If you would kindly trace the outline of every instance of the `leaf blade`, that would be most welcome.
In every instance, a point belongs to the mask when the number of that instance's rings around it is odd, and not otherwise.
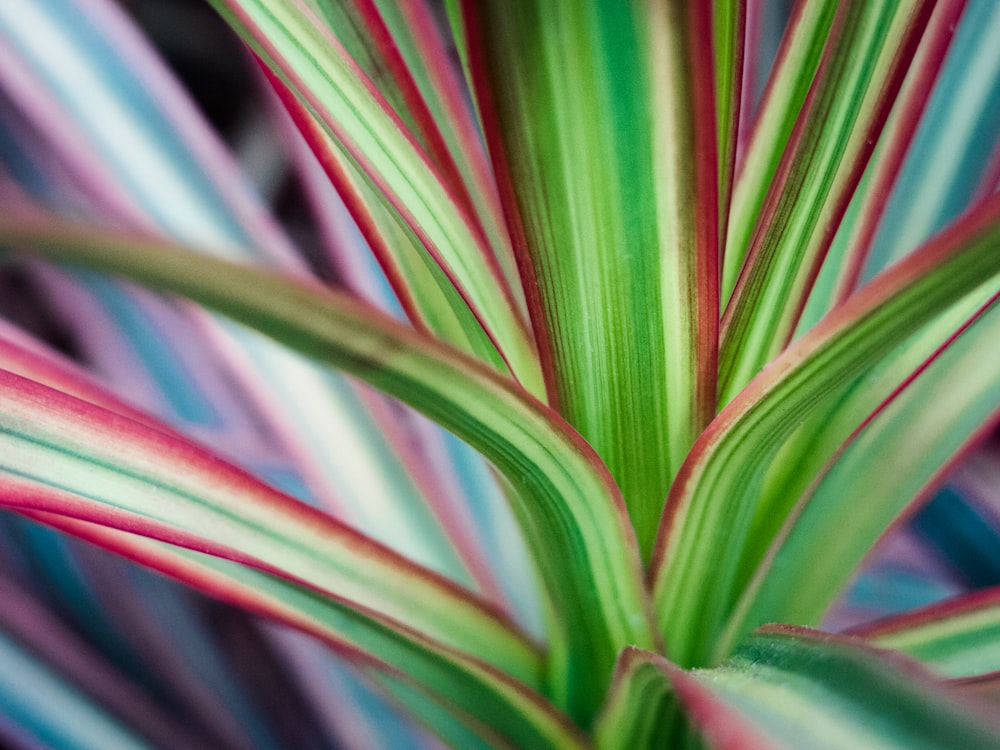
[[[208,258],[166,243],[72,226],[2,221],[0,231],[6,243],[41,251],[49,257],[130,275],[135,280],[190,297],[326,363],[342,368],[414,407],[471,444],[491,460],[517,490],[512,504],[534,557],[545,590],[555,608],[549,609],[550,689],[558,703],[573,699],[582,713],[598,701],[622,643],[655,644],[635,541],[617,488],[591,449],[549,410],[510,382],[440,343],[418,335],[360,302],[246,267]],[[577,671],[571,680],[569,658]]]
[[[266,573],[226,560],[115,529],[57,514],[34,511],[32,517],[129,557],[219,598],[277,620],[316,637],[363,668],[374,670],[377,679],[405,682],[446,707],[459,707],[455,720],[459,725],[475,714],[475,706],[482,708],[484,721],[473,720],[466,730],[475,734],[488,726],[487,737],[509,737],[511,742],[555,748],[579,746],[579,738],[567,721],[536,695],[502,673],[422,639],[401,637],[366,611],[351,609],[338,601]]]
[[[985,299],[991,298],[1000,259],[994,249],[1000,238],[1000,200],[996,197],[851,298],[773,362],[710,426],[694,449],[669,497],[653,567],[654,599],[672,658],[682,665],[701,662],[708,654],[702,650],[717,634],[712,623],[729,605],[722,602],[736,594],[732,587],[766,467],[776,451],[799,424],[829,399],[833,402],[852,379],[871,369],[888,349],[962,297],[974,291]],[[704,634],[699,646],[690,637],[695,631]]]
[[[972,747],[991,748],[1000,746],[996,727],[987,721],[986,714],[950,695],[914,662],[872,648],[861,641],[788,626],[774,626],[751,635],[726,665],[689,674],[676,672],[673,676],[678,694],[694,713],[696,724],[701,716],[706,734],[722,748],[744,747],[729,728],[735,719],[748,723],[765,748],[828,748],[861,746],[873,748],[937,748]]]
[[[719,367],[720,403],[726,404],[765,364],[788,345],[821,264],[872,151],[928,19],[931,5],[920,0],[891,6],[860,3],[842,6],[820,69],[782,157],[739,276],[723,317]]]
[[[622,489],[645,556],[649,552],[666,488],[694,438],[715,411],[719,183],[710,10],[702,3],[636,3],[625,11],[616,3],[517,4],[453,3],[480,114],[508,218],[553,404],[601,455]]]

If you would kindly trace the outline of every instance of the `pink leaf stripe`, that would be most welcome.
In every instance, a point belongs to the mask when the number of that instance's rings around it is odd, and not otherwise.
[[[1000,222],[1000,193],[978,205],[950,227],[903,260],[881,274],[830,312],[823,320],[786,350],[740,392],[709,426],[698,440],[672,488],[661,526],[657,555],[661,555],[670,534],[671,524],[678,505],[685,496],[690,478],[712,455],[711,449],[724,434],[746,414],[754,409],[780,383],[843,332],[946,262],[978,235]]]
[[[852,432],[828,460],[792,508],[783,526],[774,538],[743,591],[718,645],[721,651],[744,631],[764,623],[759,619],[748,624],[745,620],[747,613],[760,599],[760,590],[788,538],[826,476],[853,442],[860,438],[876,419],[970,327],[1000,300],[999,291],[979,308],[930,355],[901,382],[891,392]],[[889,526],[881,530],[880,539],[884,539],[900,526],[904,525],[955,468],[968,458],[970,452],[992,434],[1000,424],[1000,409],[997,409],[977,430],[966,438],[960,448],[953,453],[946,463],[937,468]],[[863,625],[849,633],[866,637],[868,633]],[[766,620],[793,618],[765,615]]]
[[[702,434],[682,468],[668,498],[651,567],[657,609],[672,613],[665,623],[667,641],[674,643],[673,657],[684,665],[705,657],[684,652],[685,617],[701,620],[700,628],[711,628],[728,618],[738,592],[733,589],[747,532],[737,531],[755,510],[757,495],[745,485],[758,469],[762,452],[776,450],[795,427],[810,415],[817,404],[879,361],[881,357],[934,312],[957,300],[959,294],[973,292],[987,298],[1000,262],[995,250],[1000,223],[999,195],[970,212],[949,229],[879,276],[835,309],[759,374],[720,414]],[[729,553],[709,558],[704,552],[705,534],[713,534]],[[768,438],[763,445],[747,445],[762,429]]]
[[[463,181],[457,165],[434,118],[381,14],[373,0],[353,0],[353,4],[366,27],[367,35],[379,57],[383,60],[402,96],[407,112],[414,120],[416,126],[427,147],[428,155],[440,171],[442,178],[452,189],[464,211],[478,223],[472,197]],[[419,8],[415,7],[413,15],[419,16]],[[413,3],[413,7],[421,3]]]
[[[693,724],[697,726],[713,750],[784,750],[778,744],[771,742],[733,708],[689,673],[665,663],[663,668],[668,675],[679,699],[684,706]]]
[[[268,487],[243,471],[223,461],[163,425],[159,430],[6,371],[0,371],[0,440],[7,445],[0,478],[1,505],[18,509],[50,512],[127,531],[244,564],[319,591],[353,607],[367,608],[391,628],[426,629],[429,637],[450,641],[452,626],[442,621],[443,610],[487,629],[526,654],[535,650],[515,627],[494,607],[328,516]],[[144,497],[135,502],[119,490],[111,502],[82,493],[103,493],[106,473],[126,477]],[[457,638],[468,648],[485,636],[469,631]],[[52,462],[69,456],[69,468],[60,461],[58,470]],[[131,502],[131,507],[117,506],[115,502]]]
[[[486,321],[456,271],[445,259],[440,248],[373,159],[365,152],[326,104],[318,98],[275,43],[269,38],[246,10],[235,0],[219,0],[253,39],[259,56],[325,131],[332,135],[351,159],[386,199],[440,267],[480,321]],[[521,319],[511,290],[479,224],[463,209],[466,205],[417,142],[370,79],[364,73],[336,38],[324,29],[317,19],[312,18],[314,33],[322,38],[327,48],[354,80],[360,84],[382,115],[391,122],[396,132],[405,139],[412,155],[427,174],[432,176],[456,209],[457,219],[473,242],[480,257],[481,268],[492,280],[494,288],[506,302],[506,310],[520,330],[508,332],[528,339],[527,326]],[[482,328],[509,367],[513,354],[505,350],[498,339],[499,332],[484,323]],[[297,14],[308,19],[313,14],[299,4]]]
[[[697,423],[703,428],[717,414],[720,323],[717,313],[720,306],[720,199],[718,126],[728,128],[730,123],[716,123],[713,58],[711,52],[712,27],[711,10],[708,4],[695,3],[689,13],[690,58],[688,62],[692,78],[692,112],[695,125],[693,129],[696,206],[695,231],[696,242],[693,281],[695,293],[689,302],[696,307],[697,363],[695,408],[697,413]],[[729,183],[720,188],[729,202]],[[732,165],[725,165],[727,180]]]
[[[1000,585],[952,598],[910,611],[853,627],[847,633],[861,638],[872,639],[940,621],[979,610],[990,608],[1000,607]]]
[[[942,66],[959,20],[965,8],[966,0],[952,0],[935,6],[912,68],[907,72],[905,81],[882,139],[884,152],[879,155],[874,165],[876,171],[868,193],[871,197],[865,204],[849,245],[849,258],[835,293],[834,303],[843,301],[855,290],[884,211]]]
[[[316,158],[327,177],[337,190],[374,255],[408,319],[417,330],[428,332],[403,272],[399,267],[387,245],[388,239],[381,231],[372,210],[366,203],[350,175],[341,155],[323,128],[306,107],[272,70],[258,57],[258,63],[272,88]]]
[[[156,430],[169,429],[160,421],[109,392],[99,384],[92,374],[54,354],[16,327],[0,319],[0,368],[47,386],[122,416]]]
[[[455,715],[471,722],[475,730],[497,738],[468,712],[472,708],[464,697],[449,699],[437,692],[433,675],[425,682],[357,645],[349,636],[332,628],[316,617],[275,597],[272,592],[253,585],[253,576],[233,577],[222,567],[202,564],[198,557],[146,537],[61,514],[27,509],[23,515],[90,542],[172,577],[214,597],[269,618],[316,637],[336,653],[364,670],[407,683],[427,692],[432,699],[444,703]],[[415,633],[403,633],[438,666],[454,660],[468,685],[487,684],[495,697],[510,703],[506,710],[534,713],[538,722],[533,729],[558,738],[553,747],[584,747],[576,728],[539,695],[497,668],[448,649]],[[380,620],[375,613],[359,608],[354,610],[361,619]]]

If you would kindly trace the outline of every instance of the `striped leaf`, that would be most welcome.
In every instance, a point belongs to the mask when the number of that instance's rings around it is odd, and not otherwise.
[[[461,649],[493,659],[529,683],[537,682],[538,661],[531,645],[493,612],[457,589],[327,516],[285,497],[163,427],[151,428],[10,373],[3,372],[2,419],[4,451],[1,502],[8,507],[51,511],[131,530],[254,566],[308,585]]]
[[[875,365],[914,332],[974,290],[984,302],[996,292],[996,275],[1000,268],[1000,199],[995,198],[950,230],[904,260],[847,301],[778,358],[711,424],[694,448],[669,496],[653,568],[655,605],[671,658],[682,665],[703,664],[733,601],[738,596],[742,554],[755,514],[769,511],[757,505],[768,467],[789,436],[813,414],[824,413],[842,396],[845,388]]]
[[[712,12],[705,3],[527,2],[453,3],[479,110],[521,267],[534,328],[557,408],[604,459],[621,488],[645,556],[649,554],[666,491],[688,448],[715,411],[719,197]]]
[[[799,331],[804,332],[835,304],[842,301],[856,289],[888,202],[923,116],[966,6],[966,0],[951,0],[935,5],[926,29],[871,161],[845,214],[844,220],[833,241],[799,324]],[[926,237],[913,237],[921,242]]]
[[[758,566],[743,593],[718,647],[723,652],[728,645],[761,623],[777,621],[815,624],[845,585],[869,548],[916,498],[924,497],[968,446],[983,437],[996,422],[1000,395],[1000,356],[993,354],[1000,318],[1000,307],[993,305],[919,371],[915,380],[866,420],[829,462],[791,511],[784,529],[772,535],[771,549],[755,561],[745,562],[748,569]]]
[[[465,568],[482,570],[483,564],[461,537],[449,539],[456,526],[433,515],[439,506],[425,497],[426,488],[400,461],[401,447],[366,408],[351,385],[276,346],[187,310],[148,300],[105,279],[76,278],[83,291],[49,273],[44,276],[55,299],[68,299],[70,326],[83,321],[82,304],[100,321],[76,329],[87,353],[102,370],[120,371],[126,363],[135,363],[135,370],[120,374],[119,382],[150,382],[165,406],[200,437],[235,449],[252,468],[263,471],[278,463],[272,454],[255,463],[260,448],[251,436],[268,433],[257,442],[277,441],[308,496],[385,542],[465,583],[475,584]],[[49,0],[18,11],[6,5],[0,12],[0,80],[31,122],[35,140],[15,145],[36,157],[52,150],[61,160],[47,177],[55,178],[67,171],[88,188],[87,207],[116,222],[167,232],[170,236],[204,242],[224,257],[251,260],[303,275],[307,270],[191,102],[120,10],[105,0]],[[218,363],[223,375],[216,378],[210,363]],[[234,380],[244,399],[232,397]],[[488,578],[479,577],[485,591],[492,588]]]
[[[719,364],[720,403],[727,404],[751,378],[789,343],[821,264],[885,122],[929,17],[931,4],[920,0],[891,4],[857,2],[841,4],[815,80],[769,186],[740,274],[724,312]]]
[[[995,587],[945,601],[854,629],[851,634],[868,639],[880,647],[899,650],[919,660],[943,677],[956,678],[976,677],[1000,672],[1000,590]]]
[[[9,245],[29,247],[50,257],[119,273],[156,288],[180,294],[276,338],[296,350],[351,373],[427,415],[483,453],[514,487],[513,507],[534,558],[549,604],[547,625],[550,653],[548,688],[556,703],[584,722],[599,702],[622,643],[652,645],[653,639],[635,541],[617,488],[589,447],[554,414],[515,385],[441,344],[420,336],[355,300],[254,269],[212,259],[161,242],[66,224],[0,221],[0,234]]]
[[[675,667],[657,654],[630,647],[622,651],[608,695],[594,728],[595,744],[599,750],[613,750],[624,747],[637,748],[691,747],[694,739],[668,676]]]
[[[31,517],[122,554],[224,600],[292,626],[319,638],[342,655],[375,672],[375,679],[404,684],[445,709],[439,719],[450,726],[431,725],[444,734],[459,732],[467,739],[499,740],[499,746],[553,748],[583,747],[569,722],[523,685],[480,662],[465,658],[435,644],[388,627],[370,612],[346,606],[342,601],[318,594],[315,590],[278,578],[262,570],[103,525],[43,511],[30,511]]]
[[[505,226],[495,186],[461,78],[452,65],[446,42],[438,29],[432,6],[423,0],[401,3],[385,0],[339,0],[335,2],[313,2],[315,11],[368,78],[377,83],[380,92],[451,185],[459,199],[470,203],[471,216],[480,223],[498,263],[517,290],[516,277]]]
[[[536,353],[508,286],[480,228],[425,153],[413,139],[382,96],[343,47],[303,4],[285,0],[275,4],[257,0],[213,0],[213,5],[238,32],[279,80],[298,98],[352,163],[362,172],[416,237],[460,292],[514,375],[532,392],[542,393]]]
[[[849,747],[927,749],[1000,748],[998,728],[986,713],[962,702],[957,693],[950,693],[915,662],[869,647],[859,639],[848,639],[799,628],[772,627],[751,635],[727,663],[717,668],[686,673],[676,670],[669,672],[677,695],[694,722],[716,750],[845,748]]]
[[[341,154],[336,144],[309,111],[273,74],[269,79],[331,182],[342,196],[406,315],[416,328],[432,333],[439,338],[480,357],[500,370],[504,369],[503,361],[458,290],[454,287],[441,267],[430,261],[417,236],[398,221],[391,211],[380,203],[377,193],[353,164]]]
[[[835,0],[810,0],[796,3],[771,72],[767,79],[767,87],[754,119],[753,132],[744,148],[734,184],[724,248],[721,298],[723,305],[730,299],[750,246],[753,232],[778,169],[780,161],[818,69],[826,40],[831,31],[838,4]],[[751,62],[756,57],[751,46]]]

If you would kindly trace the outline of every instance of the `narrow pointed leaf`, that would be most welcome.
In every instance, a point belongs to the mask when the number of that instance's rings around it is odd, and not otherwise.
[[[979,196],[978,187],[989,166],[987,155],[997,147],[997,131],[995,124],[1000,116],[1000,48],[994,43],[1000,28],[1000,7],[988,0],[970,0],[944,68],[900,174],[897,188],[892,195],[874,241],[862,281],[904,256],[909,250],[965,211]]]
[[[830,461],[792,511],[784,528],[774,537],[769,552],[760,559],[754,575],[744,591],[718,647],[722,649],[763,622],[784,621],[815,625],[847,581],[867,551],[902,512],[940,480],[958,455],[997,423],[1000,400],[1000,356],[992,345],[1000,329],[1000,308],[994,304],[921,370],[914,381],[884,405],[852,435],[849,441]],[[833,536],[830,527],[841,530]],[[815,553],[821,543],[823,553]]]
[[[305,274],[305,262],[297,256],[191,102],[119,8],[107,0],[52,0],[18,11],[6,5],[0,12],[0,81],[29,118],[36,138],[26,149],[36,157],[51,150],[59,156],[57,176],[65,169],[88,188],[86,207],[127,226],[152,227],[176,237],[207,242],[218,255],[278,265],[291,273]],[[75,282],[87,288],[73,294],[65,278],[53,295],[58,301],[74,294],[67,320],[97,368],[120,372],[122,360],[135,363],[135,370],[119,375],[120,385],[147,378],[168,409],[203,438],[236,449],[248,466],[263,469],[246,445],[265,432],[270,443],[277,442],[309,497],[418,560],[463,582],[471,581],[444,530],[438,527],[417,484],[396,457],[400,449],[382,434],[351,385],[276,346],[191,311],[149,300],[110,281],[83,277]],[[101,322],[78,326],[85,302]],[[217,378],[211,363],[223,371]]]
[[[839,4],[836,0],[810,0],[797,3],[785,31],[749,141],[741,151],[742,157],[735,179],[726,235],[721,290],[721,299],[724,306],[730,299],[748,251],[754,230],[787,143],[809,91]]]
[[[899,650],[919,660],[941,676],[952,678],[974,677],[1000,672],[1000,590],[994,587],[945,601],[854,629],[852,634],[869,640],[880,647]]]
[[[711,12],[705,3],[534,3],[462,2],[462,30],[474,91],[521,267],[537,341],[558,409],[601,455],[621,487],[644,554],[649,554],[666,490],[689,447],[714,412],[717,327],[718,204],[719,200]]]
[[[966,0],[950,0],[936,5],[875,152],[828,253],[799,325],[799,330],[804,332],[834,305],[846,299],[857,287],[877,230],[924,112],[966,6]]]
[[[342,150],[369,179],[448,276],[483,323],[484,328],[515,376],[534,392],[539,392],[540,375],[533,343],[482,232],[383,99],[342,46],[303,5],[287,0],[275,4],[258,0],[213,0],[213,5],[240,34],[258,56],[313,115]]]
[[[422,337],[355,300],[246,267],[230,264],[147,239],[73,227],[11,222],[0,222],[0,235],[10,245],[30,247],[50,257],[128,275],[132,279],[183,295],[274,337],[317,360],[342,368],[419,410],[482,452],[516,489],[513,504],[550,604],[547,626],[551,656],[549,688],[558,705],[568,706],[575,719],[595,710],[622,642],[649,647],[654,643],[640,571],[638,552],[618,489],[588,446],[550,411],[514,385],[440,343]],[[574,659],[574,672],[569,672],[568,659]]]
[[[604,705],[594,727],[595,745],[600,750],[615,750],[619,748],[646,748],[689,747],[689,743],[682,743],[683,737],[689,730],[688,723],[668,676],[671,665],[664,659],[656,654],[629,647],[622,652]]]
[[[719,366],[720,402],[725,405],[762,367],[789,343],[821,264],[874,147],[927,22],[931,5],[921,0],[893,4],[849,3],[842,6],[818,75],[771,185],[739,277],[723,317]]]
[[[716,114],[718,141],[720,238],[725,239],[734,180],[743,89],[746,34],[747,0],[727,0],[714,5],[712,14],[713,26]]]
[[[402,226],[390,210],[379,202],[377,194],[351,162],[341,154],[336,144],[302,103],[273,75],[269,79],[332,183],[343,197],[409,320],[420,330],[428,331],[457,347],[474,354],[501,371],[505,369],[503,361],[472,311],[440,267],[429,259],[413,232]]]
[[[380,92],[441,171],[461,200],[468,201],[471,213],[486,234],[494,255],[510,281],[515,280],[509,243],[495,186],[460,77],[453,68],[431,8],[424,0],[402,3],[379,0],[339,0],[315,4],[317,13],[368,77],[377,83]]]
[[[409,637],[384,626],[367,611],[352,609],[339,601],[254,568],[112,528],[48,512],[31,511],[31,517],[125,555],[214,596],[292,626],[317,637],[339,653],[388,680],[404,682],[434,702],[458,709],[452,718],[460,724],[467,721],[472,735],[485,728],[488,737],[502,737],[513,746],[572,748],[581,746],[571,725],[536,694],[496,670],[417,637]]]
[[[699,439],[671,492],[662,523],[653,570],[655,604],[670,657],[682,665],[703,664],[738,591],[742,553],[768,467],[776,453],[799,425],[837,400],[849,384],[876,365],[895,346],[974,290],[985,301],[997,291],[996,275],[1000,270],[1000,200],[994,200],[887,272],[825,318],[823,322],[783,353],[728,406]]]
[[[531,683],[539,665],[530,645],[482,605],[459,590],[337,522],[267,487],[168,430],[149,428],[4,371],[0,438],[5,445],[2,470],[3,504],[13,507],[53,511],[132,530],[240,561],[285,576],[373,610],[461,649],[492,653],[514,673]]]

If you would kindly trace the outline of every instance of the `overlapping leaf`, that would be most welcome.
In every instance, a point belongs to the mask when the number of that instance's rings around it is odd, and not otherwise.
[[[433,703],[443,704],[445,711],[437,710],[438,725],[428,716],[431,727],[445,736],[458,734],[478,747],[483,740],[513,747],[570,748],[581,746],[575,730],[532,691],[479,662],[464,659],[436,645],[385,626],[369,612],[345,606],[342,602],[246,565],[67,516],[41,511],[28,511],[32,517],[123,554],[225,600],[283,622],[320,638],[345,656],[375,671],[377,679],[406,685]]]
[[[975,7],[963,17],[966,6],[965,0],[950,0],[936,4],[872,159],[867,168],[826,257],[799,324],[800,331],[806,331],[833,306],[847,297],[857,286],[890,197],[924,114],[947,55],[954,57],[962,46],[969,44],[967,39],[960,39],[954,53],[950,53],[956,29],[961,24],[963,36],[969,28],[981,22]],[[925,182],[939,184],[940,174],[928,171],[924,176]],[[909,235],[907,252],[927,235]],[[954,67],[951,76],[946,76],[939,89],[946,89],[956,84],[952,79]]]
[[[765,557],[746,565],[760,565],[741,597],[719,648],[761,623],[777,621],[816,624],[870,547],[903,510],[948,468],[951,458],[995,424],[1000,397],[999,359],[990,343],[996,340],[1000,309],[994,306],[928,364],[912,383],[857,431],[802,497]],[[819,544],[824,553],[815,554]],[[834,536],[828,529],[839,529]]]
[[[669,674],[678,696],[713,748],[720,750],[842,748],[846,747],[928,749],[1000,747],[997,731],[983,708],[963,703],[957,693],[949,693],[915,662],[864,646],[863,642],[796,628],[778,627],[757,632],[743,643],[730,661],[717,668],[686,673],[673,669]]]
[[[547,627],[551,652],[549,688],[558,705],[569,705],[572,715],[585,718],[597,705],[621,643],[653,644],[635,542],[618,491],[592,451],[550,411],[516,387],[441,344],[419,336],[355,300],[246,267],[210,259],[154,241],[73,227],[5,220],[0,231],[6,242],[44,252],[46,256],[128,275],[132,279],[185,296],[255,328],[316,359],[344,369],[421,411],[477,448],[503,473],[514,489],[514,510],[535,560],[549,604]]]
[[[993,199],[953,228],[893,268],[848,301],[777,359],[717,418],[699,440],[671,492],[659,538],[654,573],[656,607],[671,657],[682,664],[701,664],[708,656],[707,651],[739,590],[742,562],[755,514],[768,515],[769,508],[758,507],[758,495],[772,461],[788,437],[813,414],[821,413],[841,397],[846,386],[868,371],[919,327],[974,291],[982,304],[997,292],[995,277],[1000,268],[1000,200]]]
[[[518,379],[533,393],[543,393],[534,346],[505,280],[481,230],[422,149],[415,142],[377,90],[342,46],[304,5],[287,0],[271,4],[256,0],[218,0],[213,4],[269,68],[300,101],[354,165],[368,178],[406,227],[415,234],[434,262],[438,263],[476,315],[492,343]]]
[[[719,178],[710,8],[702,3],[455,3],[452,9],[509,221],[547,378],[561,413],[596,449],[620,485],[644,553],[648,556],[667,487],[694,439],[715,411]],[[736,118],[732,101],[723,114]],[[729,139],[732,122],[723,125]]]
[[[720,402],[726,405],[751,378],[789,343],[821,264],[877,140],[930,15],[931,3],[917,1],[893,4],[847,3],[840,6],[815,80],[767,190],[744,261],[723,318],[719,364]]]
[[[250,444],[262,423],[281,446],[309,497],[333,509],[378,538],[463,582],[472,582],[463,567],[472,567],[485,591],[497,589],[463,531],[434,499],[435,490],[400,462],[407,440],[395,441],[348,384],[268,343],[215,323],[189,309],[181,310],[116,287],[113,282],[85,277],[79,281],[88,291],[72,292],[70,321],[79,319],[79,305],[85,304],[103,323],[86,327],[81,335],[100,365],[108,369],[138,359],[132,378],[152,380],[179,416],[199,423],[201,436],[222,442],[236,434],[233,446],[256,470],[270,470],[277,461],[269,455],[254,465],[260,446]],[[165,231],[173,236],[205,242],[227,257],[250,258],[302,274],[306,269],[175,82],[116,8],[101,0],[55,0],[24,13],[0,12],[5,67],[2,78],[44,141],[18,144],[30,154],[52,149],[62,160],[55,174],[67,171],[89,188],[88,205],[109,219]],[[110,344],[115,329],[132,344],[129,354]],[[56,300],[69,296],[72,286],[57,278]],[[223,386],[203,361],[221,362]],[[246,401],[228,395],[236,380]],[[365,494],[364,504],[344,501]]]
[[[854,634],[872,641],[880,647],[900,650],[919,660],[944,677],[957,678],[976,677],[1000,672],[1000,592],[995,588],[976,592],[854,629]]]

